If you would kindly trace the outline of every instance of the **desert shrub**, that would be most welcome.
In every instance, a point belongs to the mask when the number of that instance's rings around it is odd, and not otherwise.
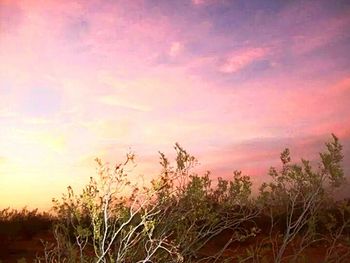
[[[172,239],[179,248],[179,251],[184,258],[186,263],[201,259],[201,262],[212,260],[219,260],[225,248],[235,241],[241,241],[255,234],[258,230],[255,226],[252,219],[260,212],[253,208],[252,202],[250,198],[252,184],[249,177],[243,175],[238,171],[234,172],[233,180],[226,180],[218,178],[217,186],[212,186],[212,181],[209,176],[209,172],[202,176],[200,176],[192,172],[192,168],[196,165],[196,159],[185,151],[185,150],[176,143],[175,148],[177,154],[176,161],[176,165],[172,167],[164,154],[160,154],[162,168],[162,172],[158,180],[153,181],[153,186],[157,190],[159,203],[162,208],[163,213],[159,220],[159,228],[163,231],[170,232]],[[213,255],[205,257],[201,251],[211,240],[225,232],[231,234],[223,244],[224,249],[222,249]],[[242,226],[248,222],[252,222],[250,229]]]
[[[7,208],[0,211],[0,236],[6,239],[11,240],[21,238],[30,239],[36,234],[40,232],[44,232],[49,230],[52,224],[52,219],[50,215],[46,213],[39,213],[37,209],[29,211],[26,207],[20,210]]]
[[[318,240],[318,235],[316,226],[320,219],[322,208],[325,204],[332,202],[334,190],[341,186],[345,179],[341,163],[343,159],[342,151],[342,147],[337,137],[333,135],[333,141],[326,144],[326,151],[320,154],[321,160],[317,170],[313,169],[309,161],[302,159],[300,164],[292,164],[289,149],[284,150],[281,155],[282,167],[280,171],[273,167],[270,170],[269,174],[272,180],[270,183],[264,183],[261,187],[259,200],[263,207],[265,214],[269,215],[271,220],[270,227],[270,238],[275,262],[281,262],[285,255],[285,250],[293,243],[293,255],[294,259],[299,256],[304,249]],[[294,243],[298,237],[298,245],[296,249]]]
[[[44,254],[37,262],[209,262],[230,262],[235,259],[239,262],[300,262],[304,259],[303,251],[313,244],[321,242],[327,246],[325,253],[325,262],[346,262],[350,254],[350,241],[346,237],[350,227],[350,213],[349,202],[336,202],[333,198],[334,191],[345,182],[342,166],[342,146],[333,134],[333,141],[326,144],[326,150],[319,155],[321,159],[317,169],[313,168],[309,161],[302,159],[300,164],[292,164],[289,149],[284,150],[281,155],[282,166],[280,170],[272,167],[269,172],[271,181],[262,185],[257,199],[252,198],[251,193],[252,183],[249,177],[236,170],[230,179],[219,178],[213,182],[209,172],[199,175],[193,171],[198,161],[178,144],[175,144],[176,158],[172,163],[164,154],[160,153],[161,172],[148,186],[129,182],[128,173],[134,162],[134,154],[127,154],[125,162],[119,163],[113,167],[96,158],[98,175],[91,179],[80,194],[76,194],[70,186],[61,199],[53,199],[56,220],[53,230],[55,243],[43,242],[45,247]],[[231,250],[231,256],[224,252],[248,241],[254,244],[244,252]],[[206,248],[220,238],[220,247],[208,254]]]
[[[134,155],[129,153],[125,162],[118,164],[112,168],[97,158],[98,170],[98,179],[91,178],[89,183],[80,195],[76,195],[71,187],[68,187],[68,193],[64,195],[61,200],[54,199],[54,210],[60,221],[56,228],[55,236],[57,245],[48,247],[48,251],[41,260],[48,262],[65,260],[69,262],[88,262],[92,261],[101,262],[147,262],[156,259],[171,262],[177,262],[181,260],[173,243],[169,240],[166,232],[158,233],[154,231],[158,223],[156,215],[161,212],[157,205],[156,192],[146,187],[140,188],[130,182],[125,171],[128,165],[133,161]]]
[[[179,144],[175,144],[176,155],[175,166],[172,166],[164,154],[160,153],[160,162],[162,170],[159,176],[153,180],[150,187],[140,186],[132,183],[127,179],[126,166],[133,162],[134,155],[128,154],[125,162],[117,165],[113,169],[108,165],[97,159],[98,171],[98,178],[91,178],[89,183],[80,195],[75,194],[72,188],[68,186],[68,190],[60,200],[54,199],[54,209],[58,222],[55,226],[54,236],[56,240],[55,244],[46,244],[46,253],[40,260],[50,262],[55,260],[73,262],[88,262],[92,261],[101,262],[191,262],[201,258],[202,262],[221,258],[224,249],[217,252],[215,256],[203,257],[201,251],[208,242],[225,231],[230,233],[229,238],[225,241],[224,248],[228,247],[233,241],[241,241],[256,234],[257,230],[253,220],[259,212],[254,206],[250,197],[252,184],[248,176],[243,176],[241,172],[235,171],[232,180],[218,179],[218,185],[214,187],[208,173],[201,177],[191,171],[198,161],[183,149]]]
[[[324,209],[321,210],[317,224],[317,229],[320,237],[323,244],[326,248],[325,258],[324,262],[348,262],[350,258],[350,204],[349,200],[346,199],[333,202]]]

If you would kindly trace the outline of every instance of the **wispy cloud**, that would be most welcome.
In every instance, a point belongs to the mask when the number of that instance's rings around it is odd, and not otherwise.
[[[235,73],[247,67],[253,63],[267,56],[268,52],[268,49],[264,48],[246,48],[244,49],[243,49],[231,52],[225,59],[225,62],[221,65],[219,70],[224,73]]]
[[[192,0],[193,5],[197,6],[201,6],[211,4],[217,2],[221,2],[217,0]]]
[[[125,98],[119,97],[121,96],[109,95],[105,95],[107,96],[102,96],[97,100],[100,102],[106,105],[113,106],[122,107],[128,109],[146,112],[150,111],[151,109],[149,106],[145,105],[138,104],[134,102],[130,101],[129,101]]]
[[[195,5],[202,5],[206,3],[208,1],[206,0],[192,0],[192,3]]]

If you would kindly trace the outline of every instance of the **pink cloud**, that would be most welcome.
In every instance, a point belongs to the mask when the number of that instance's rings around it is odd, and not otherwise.
[[[192,0],[192,3],[195,5],[202,5],[207,3],[209,1],[207,0]]]
[[[219,1],[224,2],[221,0],[192,0],[192,4],[196,6],[201,6],[210,4],[218,2],[221,2]]]
[[[169,54],[171,57],[175,57],[179,55],[183,50],[184,49],[184,45],[181,43],[177,41],[172,43],[169,50]]]
[[[206,1],[204,0],[192,0],[192,3],[195,5],[199,5],[204,3]]]
[[[242,49],[237,51],[233,51],[232,53],[227,56],[226,60],[219,70],[224,73],[235,73],[245,68],[254,62],[259,60],[263,58],[268,54],[268,50],[265,48],[245,48],[247,49]]]

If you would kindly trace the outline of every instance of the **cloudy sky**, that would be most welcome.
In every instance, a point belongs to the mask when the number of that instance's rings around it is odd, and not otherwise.
[[[68,184],[78,187],[86,182],[95,172],[94,158],[99,157],[111,162],[120,160],[129,149],[136,153],[138,165],[133,172],[149,177],[158,172],[158,150],[173,155],[173,143],[178,142],[199,159],[201,170],[211,170],[214,175],[229,178],[235,169],[241,169],[258,183],[265,179],[269,166],[278,164],[279,153],[288,146],[296,160],[302,156],[315,159],[332,132],[340,138],[346,155],[345,164],[347,172],[350,161],[350,3],[346,1],[179,0],[175,1],[140,0],[130,1],[106,0],[0,0],[0,207],[13,206],[47,207],[52,197],[60,195]]]

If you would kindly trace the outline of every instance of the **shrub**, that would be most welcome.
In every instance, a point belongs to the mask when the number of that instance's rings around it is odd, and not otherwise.
[[[318,171],[312,168],[309,161],[302,159],[300,164],[292,164],[289,149],[284,150],[281,155],[282,167],[280,171],[273,167],[269,171],[272,182],[262,184],[260,191],[260,202],[262,203],[265,213],[269,214],[271,219],[270,234],[270,238],[275,262],[281,262],[285,254],[286,248],[295,241],[298,236],[299,240],[299,246],[293,250],[293,258],[298,257],[304,249],[319,239],[316,229],[316,225],[319,220],[320,214],[325,203],[332,201],[334,190],[341,186],[345,179],[341,163],[343,159],[342,148],[337,137],[333,135],[333,141],[326,144],[326,151],[320,154],[321,159]]]
[[[61,199],[54,199],[54,209],[57,219],[53,231],[56,243],[43,242],[45,249],[44,254],[37,262],[166,262],[230,262],[235,259],[241,262],[271,262],[271,252],[275,263],[302,260],[304,250],[313,244],[326,244],[325,262],[346,262],[350,255],[350,243],[345,234],[350,232],[350,213],[349,202],[336,202],[333,198],[334,191],[346,181],[341,164],[343,157],[341,144],[333,134],[333,141],[326,144],[326,151],[320,154],[319,168],[314,170],[309,161],[302,159],[300,164],[292,164],[289,149],[282,152],[281,157],[282,166],[280,170],[272,167],[269,172],[271,181],[262,185],[257,199],[252,198],[251,193],[252,182],[249,177],[244,175],[239,171],[235,171],[231,179],[218,178],[215,186],[208,172],[200,176],[193,171],[198,161],[178,144],[175,144],[176,158],[172,164],[164,154],[160,153],[161,173],[147,186],[128,181],[128,167],[134,163],[134,154],[128,153],[125,161],[112,167],[97,158],[98,176],[90,181],[78,196],[70,186]],[[244,252],[229,256],[226,252],[235,244],[250,240],[253,244]],[[226,237],[214,253],[206,253],[205,248],[222,235]]]
[[[30,239],[37,233],[46,231],[50,229],[52,221],[52,219],[49,214],[45,213],[39,213],[37,208],[31,211],[25,207],[21,210],[6,208],[0,211],[0,236],[1,236],[8,240],[12,240],[20,238]]]

